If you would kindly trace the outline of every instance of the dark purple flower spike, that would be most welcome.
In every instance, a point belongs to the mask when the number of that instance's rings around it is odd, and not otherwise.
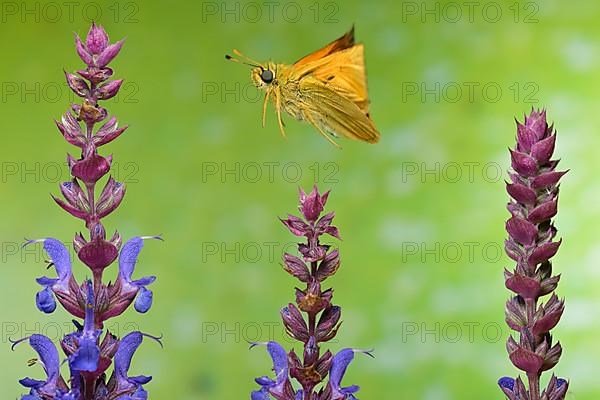
[[[264,376],[256,379],[261,388],[251,393],[251,400],[267,400],[273,398],[280,400],[338,400],[355,399],[354,394],[359,390],[358,386],[341,387],[341,382],[347,367],[353,359],[355,352],[372,353],[350,349],[341,350],[335,356],[329,351],[321,354],[321,343],[328,342],[335,337],[341,324],[341,307],[332,304],[333,289],[323,290],[321,286],[323,281],[334,275],[339,270],[340,262],[339,250],[320,242],[323,234],[340,239],[338,228],[332,225],[334,212],[321,216],[330,193],[320,195],[316,187],[308,194],[300,189],[300,204],[299,209],[303,218],[292,215],[280,221],[296,236],[306,238],[306,242],[297,244],[301,257],[286,253],[283,257],[283,269],[304,284],[306,289],[296,289],[296,304],[291,303],[281,309],[280,313],[287,333],[295,340],[301,342],[304,350],[301,357],[293,351],[288,352],[277,342],[253,343],[251,347],[264,344],[272,359],[275,379]],[[296,381],[301,388],[295,390],[291,380]]]
[[[510,400],[564,400],[568,387],[568,381],[553,376],[546,389],[540,392],[540,378],[542,373],[553,368],[558,362],[562,352],[560,343],[554,343],[550,332],[558,323],[564,310],[564,300],[559,299],[554,292],[561,276],[553,275],[551,259],[557,252],[563,240],[554,240],[557,232],[552,220],[557,212],[559,181],[566,171],[556,171],[558,160],[551,160],[555,148],[556,132],[546,121],[546,112],[532,110],[522,124],[517,121],[517,146],[510,150],[512,170],[510,174],[511,181],[505,185],[511,199],[507,207],[511,215],[505,226],[509,236],[505,243],[506,254],[517,263],[513,271],[505,270],[505,286],[514,293],[505,305],[506,322],[518,335],[518,340],[510,336],[507,343],[509,357],[514,366],[526,373],[527,385],[519,378],[503,377],[497,382],[503,392]],[[541,297],[551,295],[545,303],[540,302]]]
[[[119,127],[115,116],[109,118],[108,113],[98,102],[117,96],[124,80],[109,80],[113,75],[113,70],[107,66],[119,53],[123,44],[122,40],[111,44],[105,29],[93,23],[85,40],[75,36],[76,51],[87,67],[74,74],[65,71],[65,78],[70,89],[81,99],[79,104],[73,104],[56,124],[64,139],[81,154],[77,157],[66,155],[72,179],[59,185],[62,198],[52,196],[57,204],[71,215],[84,221],[88,233],[86,238],[81,232],[75,235],[73,246],[78,259],[89,269],[92,279],[78,284],[72,272],[73,263],[70,252],[64,244],[53,238],[26,241],[25,245],[41,242],[56,273],[56,277],[40,277],[36,282],[43,287],[36,295],[36,305],[43,313],[53,313],[59,302],[66,311],[74,316],[76,331],[65,336],[60,343],[69,367],[70,378],[66,379],[61,376],[59,355],[56,346],[45,336],[33,335],[14,344],[27,340],[39,356],[47,375],[46,381],[25,379],[20,382],[31,390],[21,398],[28,400],[132,400],[147,399],[148,395],[142,386],[150,381],[149,376],[129,377],[128,372],[133,355],[145,337],[159,339],[136,331],[121,339],[107,331],[103,337],[105,321],[121,314],[133,304],[138,312],[145,313],[150,310],[154,294],[147,287],[156,280],[154,276],[133,280],[134,267],[145,239],[161,237],[134,237],[122,246],[122,238],[117,231],[108,239],[102,220],[117,209],[126,194],[124,185],[109,176],[113,157],[99,154],[99,148],[119,137],[128,127]],[[118,259],[119,266],[114,283],[104,283],[104,271]],[[112,377],[107,382],[107,371],[113,365]],[[102,185],[101,191],[97,191],[97,185]]]

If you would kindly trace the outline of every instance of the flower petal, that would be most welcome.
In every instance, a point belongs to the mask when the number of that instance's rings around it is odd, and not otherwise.
[[[148,312],[152,305],[153,299],[153,292],[149,290],[144,287],[141,287],[134,304],[134,307],[136,311],[142,314]]]
[[[65,245],[58,240],[53,238],[48,238],[43,241],[43,246],[55,267],[60,281],[64,282],[72,275],[72,265],[69,252]]]
[[[29,344],[38,354],[41,363],[44,367],[47,375],[47,379],[42,385],[36,387],[42,387],[49,392],[53,392],[55,390],[60,374],[60,368],[59,355],[56,347],[52,341],[48,337],[38,334],[34,334],[29,337]],[[28,387],[35,387],[30,385],[36,385],[41,382],[28,378],[19,381],[24,385]]]
[[[329,384],[333,393],[332,400],[342,400],[350,398],[351,400],[353,394],[359,391],[360,387],[355,385],[344,388],[341,387],[341,382],[348,366],[353,360],[355,352],[361,352],[371,356],[370,352],[357,350],[349,348],[346,348],[339,351],[333,358],[330,373]]]
[[[55,311],[57,306],[55,298],[53,293],[50,287],[46,287],[46,288],[36,294],[36,305],[39,310],[47,314],[49,314]]]
[[[124,40],[121,40],[116,43],[108,46],[103,51],[98,57],[97,62],[98,67],[104,67],[108,64],[117,56],[121,49],[124,42]]]
[[[143,247],[143,240],[139,237],[134,237],[125,243],[120,253],[119,258],[119,273],[127,282],[131,282],[131,277],[133,273],[137,259],[141,250]]]

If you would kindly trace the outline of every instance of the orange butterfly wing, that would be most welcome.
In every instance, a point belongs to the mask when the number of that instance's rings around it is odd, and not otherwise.
[[[297,80],[309,75],[320,81],[325,85],[353,102],[367,115],[369,106],[366,75],[364,63],[364,46],[360,44],[354,45],[354,27],[348,33],[321,49],[302,58],[291,67],[291,78]]]
[[[334,41],[322,48],[312,53],[311,53],[297,61],[293,65],[298,68],[303,65],[320,59],[338,51],[346,49],[351,47],[355,45],[354,32],[354,25],[350,31]]]

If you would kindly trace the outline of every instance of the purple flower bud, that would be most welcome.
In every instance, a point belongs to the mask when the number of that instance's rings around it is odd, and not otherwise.
[[[316,338],[320,342],[326,342],[332,339],[336,336],[338,330],[341,324],[338,323],[341,317],[341,308],[338,306],[332,306],[325,309],[321,315],[319,322],[318,322],[315,334]]]
[[[519,260],[523,255],[523,250],[518,244],[511,240],[506,240],[505,243],[505,251],[509,257],[515,261],[519,261]]]
[[[518,183],[512,184],[506,183],[506,189],[510,196],[514,198],[518,202],[530,206],[534,205],[537,197],[535,191],[528,187],[524,185]]]
[[[556,185],[562,176],[566,174],[568,171],[557,172],[556,171],[549,172],[543,173],[533,178],[531,185],[532,189],[538,190],[550,187]]]
[[[113,80],[106,83],[99,87],[95,92],[96,97],[100,100],[106,100],[111,98],[115,96],[118,92],[124,80],[120,79],[121,80]]]
[[[107,34],[102,26],[98,26],[94,23],[93,23],[87,35],[86,40],[86,46],[89,52],[95,55],[102,53],[106,48],[108,44],[109,39]]]
[[[97,154],[98,153],[94,153],[76,162],[71,169],[71,173],[77,178],[86,183],[91,184],[96,182],[109,172],[110,168],[110,163],[108,159]]]
[[[542,371],[546,371],[551,369],[555,367],[559,360],[562,354],[562,348],[560,344],[561,343],[557,343],[548,350],[545,354],[544,359],[544,363],[542,367]]]
[[[126,126],[122,128],[118,128],[116,117],[112,117],[96,132],[92,139],[93,143],[98,147],[110,142],[119,136],[128,128]]]
[[[87,220],[89,216],[88,212],[86,210],[80,209],[71,205],[56,197],[52,195],[53,200],[64,210],[75,217],[81,219],[88,221]]]
[[[99,56],[96,63],[98,67],[104,67],[107,65],[117,56],[121,49],[124,42],[124,40],[121,40],[116,43],[108,46],[102,52]]]
[[[307,221],[314,223],[319,217],[324,208],[326,202],[330,192],[327,192],[321,196],[319,194],[317,188],[315,184],[312,191],[308,195],[300,188],[300,210],[303,215]]]
[[[535,239],[537,233],[537,229],[534,224],[526,220],[517,217],[513,217],[507,221],[506,225],[506,229],[510,236],[519,243],[523,245],[531,245]]]
[[[535,224],[538,224],[545,221],[550,219],[556,215],[557,211],[557,200],[552,200],[554,201],[549,201],[542,204],[532,210],[528,217],[529,221]]]
[[[521,153],[517,151],[510,150],[511,155],[512,159],[512,167],[516,172],[525,177],[530,177],[534,175],[538,170],[537,162],[530,156],[524,153]]]
[[[118,207],[122,200],[125,194],[125,186],[121,183],[116,181],[111,177],[107,182],[97,202],[96,209],[99,218],[103,218],[108,215]]]
[[[549,162],[555,148],[556,135],[552,135],[536,143],[532,146],[531,153],[532,156],[540,166]]]
[[[83,246],[81,248],[78,252],[78,256],[81,261],[92,270],[93,274],[102,274],[102,271],[116,260],[118,253],[117,248],[111,243],[107,241],[98,239],[89,242]]]
[[[518,294],[525,299],[537,299],[540,294],[540,288],[541,286],[538,280],[529,277],[518,273],[513,274],[506,270],[504,271],[507,276],[505,283],[507,288]]]
[[[288,253],[284,253],[284,268],[288,273],[297,278],[301,281],[307,283],[311,280],[311,276],[307,266],[301,259]]]
[[[542,366],[544,362],[544,358],[529,350],[525,349],[519,346],[515,351],[509,354],[509,357],[514,366],[527,373],[532,374],[538,374],[541,370]]]
[[[301,219],[292,215],[288,214],[288,220],[281,220],[282,223],[287,226],[291,233],[297,236],[305,236],[309,231],[309,226]]]
[[[498,384],[501,388],[505,388],[511,391],[512,393],[515,384],[515,380],[512,378],[508,377],[504,377],[500,379],[499,378]]]
[[[504,377],[500,379],[499,378],[498,384],[501,389],[508,398],[510,400],[518,400],[517,395],[513,392],[515,385],[515,380],[512,378],[508,377]]]
[[[520,151],[530,152],[532,145],[540,140],[545,136],[547,128],[545,111],[539,112],[533,110],[528,118],[526,115],[524,124],[517,123],[517,128],[518,147]]]
[[[71,181],[61,183],[60,188],[61,193],[67,201],[69,205],[82,211],[89,212],[90,210],[90,205],[86,195],[81,188],[75,178]]]
[[[304,358],[304,363],[307,365],[314,365],[318,359],[319,355],[319,346],[318,346],[314,336],[310,336],[310,338],[305,343],[303,356]],[[300,382],[305,384],[306,382]]]
[[[82,77],[90,81],[95,84],[98,84],[105,81],[110,78],[113,74],[113,69],[106,67],[102,68],[90,67],[85,70],[78,70],[77,73]]]
[[[83,148],[86,142],[86,138],[82,131],[79,123],[71,113],[72,112],[68,112],[61,118],[61,122],[55,121],[55,123],[65,139],[71,144],[80,148]]]
[[[307,342],[309,338],[308,328],[305,321],[297,307],[290,303],[288,306],[281,309],[281,314],[284,325],[288,334],[297,340],[304,342]]]
[[[563,400],[567,394],[569,384],[567,380],[560,378],[555,377],[553,374],[550,380],[546,389],[546,395],[548,399],[553,400]]]
[[[84,98],[90,96],[90,89],[87,83],[81,78],[76,75],[69,73],[65,71],[64,73],[66,78],[67,83],[71,90],[78,96]]]
[[[531,254],[528,259],[530,265],[534,266],[547,261],[554,256],[557,252],[563,240],[559,240],[561,241],[543,244],[536,248]]]
[[[81,59],[86,65],[90,66],[94,65],[94,62],[93,57],[83,44],[80,38],[77,34],[75,34],[75,38],[76,48],[78,54]]]
[[[333,219],[336,213],[331,212],[320,218],[316,225],[316,231],[318,235],[326,233],[338,239],[341,239],[337,227],[331,225]]]
[[[526,309],[524,301],[522,297],[518,296],[514,296],[506,303],[505,314],[505,320],[508,326],[512,329],[516,331],[521,332],[527,325],[527,320]]]
[[[317,272],[316,277],[319,281],[323,281],[336,273],[340,265],[339,251],[337,249],[327,254],[320,263]]]
[[[564,311],[564,301],[560,301],[556,295],[553,295],[549,301],[542,307],[542,316],[536,320],[532,330],[532,333],[536,335],[541,336],[547,333],[557,325]]]

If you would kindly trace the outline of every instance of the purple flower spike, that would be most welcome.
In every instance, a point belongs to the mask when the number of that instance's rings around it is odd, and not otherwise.
[[[119,124],[100,103],[117,95],[124,79],[112,79],[115,71],[107,66],[122,50],[123,39],[111,45],[108,35],[102,26],[93,23],[84,41],[75,34],[75,48],[85,67],[74,73],[63,71],[68,85],[75,94],[78,103],[70,105],[67,112],[55,123],[63,138],[77,149],[78,155],[66,155],[71,178],[60,184],[61,198],[52,195],[55,202],[69,214],[83,221],[87,232],[74,234],[73,245],[77,258],[91,271],[91,279],[78,284],[73,274],[70,251],[59,240],[50,238],[28,241],[25,245],[42,242],[50,263],[56,271],[57,277],[42,277],[35,280],[43,287],[35,296],[37,309],[45,313],[53,313],[59,302],[74,319],[75,331],[63,337],[59,343],[65,355],[70,376],[63,378],[60,374],[58,349],[47,337],[32,335],[13,344],[28,340],[37,353],[48,377],[45,381],[26,378],[20,382],[31,391],[20,398],[26,400],[147,400],[148,394],[142,386],[150,381],[149,376],[129,377],[128,372],[133,354],[145,336],[161,342],[159,338],[135,332],[121,340],[109,331],[104,332],[105,322],[125,312],[133,304],[138,312],[145,313],[152,307],[153,293],[146,287],[157,279],[152,276],[132,281],[135,263],[146,237],[136,237],[123,245],[121,236],[117,231],[108,239],[102,220],[116,210],[124,199],[125,186],[109,176],[113,157],[101,154],[100,148],[116,139],[126,130],[127,126],[119,128]],[[106,282],[102,279],[104,272],[121,254],[117,281]],[[99,194],[97,184],[104,186]],[[112,366],[111,378],[107,379]]]
[[[304,288],[296,288],[295,304],[290,303],[279,310],[287,334],[293,339],[301,343],[304,351],[299,355],[293,350],[288,353],[282,346],[275,342],[255,343],[251,347],[261,344],[266,345],[272,359],[276,378],[262,377],[255,379],[261,388],[251,393],[251,400],[268,400],[272,397],[278,400],[302,400],[306,399],[325,400],[355,399],[353,395],[359,390],[358,386],[341,387],[341,381],[348,365],[358,350],[344,349],[334,357],[330,350],[322,353],[321,345],[335,338],[341,325],[341,307],[333,304],[333,288],[322,288],[323,282],[338,272],[341,263],[339,251],[321,242],[323,236],[328,237],[340,238],[337,227],[333,226],[334,212],[322,215],[330,192],[321,195],[315,186],[308,195],[300,188],[300,203],[299,208],[303,218],[292,215],[280,220],[294,236],[306,238],[306,242],[298,243],[298,250],[302,258],[289,253],[283,254],[283,269],[300,282]],[[302,389],[294,390],[290,379],[296,380]]]
[[[552,274],[552,260],[563,241],[555,239],[557,232],[552,220],[558,209],[559,180],[567,171],[555,171],[559,162],[551,159],[555,148],[556,134],[552,126],[547,125],[545,111],[532,110],[522,123],[517,122],[517,145],[510,150],[512,170],[506,189],[511,199],[507,207],[511,215],[505,226],[508,236],[505,245],[506,254],[517,263],[513,271],[504,271],[505,286],[515,294],[506,302],[505,313],[507,325],[517,333],[518,339],[510,336],[507,343],[509,358],[513,365],[527,374],[528,388],[522,380],[505,377],[500,379],[498,383],[501,389],[510,400],[564,400],[567,391],[554,377],[546,391],[540,392],[540,381],[542,372],[552,369],[559,361],[562,351],[561,343],[554,343],[550,332],[558,323],[564,311],[564,301],[554,294],[561,276]],[[552,296],[544,303],[539,300],[548,295]]]

